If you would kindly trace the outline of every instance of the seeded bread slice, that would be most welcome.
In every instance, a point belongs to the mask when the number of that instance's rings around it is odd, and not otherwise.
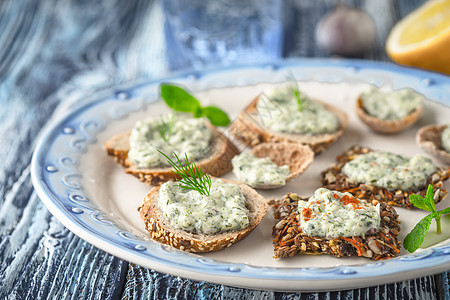
[[[323,187],[342,192],[349,192],[357,198],[368,201],[377,200],[381,202],[386,202],[390,205],[408,208],[414,208],[409,199],[409,195],[414,194],[418,194],[424,197],[429,183],[433,186],[434,196],[434,201],[438,203],[447,196],[448,191],[443,188],[443,181],[447,180],[450,176],[450,167],[446,168],[437,168],[437,171],[429,176],[426,186],[420,190],[414,191],[407,191],[399,189],[392,191],[369,184],[351,182],[347,176],[341,170],[345,164],[359,155],[368,153],[373,150],[366,147],[358,146],[354,146],[337,157],[337,162],[321,173]]]
[[[375,260],[380,260],[395,257],[400,251],[400,241],[398,241],[398,236],[400,229],[400,223],[398,219],[398,215],[393,207],[385,203],[380,203],[380,211],[381,217],[380,228],[378,231],[372,230],[364,235],[360,236],[331,238],[318,237],[309,235],[303,231],[300,225],[300,216],[297,211],[299,201],[308,201],[308,198],[300,197],[296,194],[290,193],[280,200],[270,200],[269,205],[274,209],[274,218],[280,220],[273,226],[274,258],[279,258],[290,257],[299,254],[309,254],[313,255],[326,254],[337,257],[356,256],[366,257]],[[376,205],[377,201],[371,202]]]
[[[105,145],[108,155],[113,156],[116,162],[125,167],[125,172],[134,176],[149,185],[159,185],[169,180],[179,179],[179,176],[173,173],[170,167],[141,168],[131,162],[128,158],[128,152],[130,148],[129,139],[131,131],[127,131],[114,136],[105,143]],[[195,161],[196,165],[204,172],[215,176],[219,176],[232,170],[231,160],[239,151],[228,139],[213,126],[208,123],[205,124],[212,130],[213,136],[210,145],[210,150],[204,158]]]
[[[220,250],[233,244],[243,239],[261,222],[267,211],[267,204],[265,199],[249,186],[229,180],[219,179],[227,182],[238,184],[247,201],[246,205],[249,210],[249,226],[243,230],[226,232],[212,235],[201,234],[197,234],[174,228],[158,208],[158,201],[160,186],[153,188],[146,196],[142,204],[138,209],[141,217],[145,223],[145,228],[153,239],[160,242],[188,252],[211,252]]]
[[[267,157],[274,163],[279,166],[288,165],[290,173],[286,180],[286,182],[296,177],[305,171],[310,166],[314,159],[314,153],[309,146],[296,143],[286,142],[281,142],[279,143],[263,143],[256,146],[251,151],[254,156],[262,158]],[[281,186],[282,185],[266,184],[255,186],[255,188],[262,189],[273,189]]]
[[[431,154],[438,158],[442,161],[448,165],[450,165],[450,153],[445,150],[442,145],[441,141],[441,137],[442,133],[447,127],[447,125],[440,125],[434,124],[432,125],[424,126],[417,132],[416,136],[416,140],[417,144]]]
[[[259,144],[270,142],[290,142],[308,145],[317,154],[324,151],[327,148],[342,135],[348,123],[348,118],[345,112],[329,104],[316,100],[313,101],[320,103],[328,110],[334,113],[337,117],[341,126],[336,132],[332,133],[313,135],[292,134],[279,132],[274,131],[262,124],[261,118],[257,111],[256,106],[261,96],[259,96],[254,100],[253,100],[247,108],[239,114],[237,119],[230,125],[230,133],[237,139],[249,146],[254,147]]]
[[[385,134],[393,134],[399,132],[408,128],[414,124],[418,120],[421,115],[423,110],[422,106],[421,106],[413,111],[404,118],[403,119],[390,121],[382,120],[367,113],[363,106],[362,99],[358,98],[356,105],[356,111],[359,118],[374,131]]]

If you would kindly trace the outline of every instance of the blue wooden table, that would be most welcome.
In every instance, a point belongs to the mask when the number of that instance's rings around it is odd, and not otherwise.
[[[108,299],[112,298],[179,299],[364,299],[370,298],[449,299],[449,272],[402,282],[345,291],[310,293],[286,293],[249,290],[190,280],[159,273],[127,262],[100,250],[77,237],[52,216],[36,195],[30,180],[30,161],[39,134],[52,117],[94,98],[103,90],[116,85],[165,76],[171,72],[167,64],[161,5],[158,1],[119,1],[45,0],[39,1],[17,0],[2,0],[0,4],[0,299],[29,299],[38,298],[61,299],[71,298]],[[292,1],[286,1],[294,17],[286,33],[284,57],[311,57],[329,55],[314,44],[314,27],[320,17],[333,6],[335,1]],[[423,1],[351,0],[343,2],[364,8],[373,14],[378,28],[378,43],[361,58],[388,61],[384,51],[383,42],[392,25],[400,18],[419,5]]]

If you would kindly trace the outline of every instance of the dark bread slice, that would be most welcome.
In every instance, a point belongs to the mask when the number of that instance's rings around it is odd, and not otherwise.
[[[359,118],[367,125],[373,130],[380,133],[389,134],[393,134],[399,132],[408,128],[414,124],[418,120],[422,113],[423,107],[421,106],[413,111],[404,118],[403,119],[390,121],[382,120],[367,113],[363,106],[362,98],[358,98],[356,105],[356,112]]]
[[[447,127],[447,125],[440,125],[434,124],[432,125],[424,126],[417,132],[416,137],[416,141],[418,145],[424,149],[429,153],[433,155],[448,165],[450,165],[450,153],[445,150],[442,145],[441,141],[441,137],[442,133]]]
[[[252,149],[251,153],[257,157],[263,158],[266,157],[270,159],[274,163],[279,166],[288,165],[290,173],[285,182],[287,182],[301,174],[310,166],[314,159],[314,153],[309,146],[301,144],[288,142],[282,142],[278,143],[263,143],[256,146]],[[273,189],[281,186],[282,185],[266,184],[255,186],[255,188],[262,189]]]
[[[290,142],[308,145],[317,154],[324,151],[327,148],[342,135],[348,123],[348,118],[345,112],[329,104],[316,100],[313,101],[320,103],[328,110],[334,113],[337,117],[341,126],[336,132],[332,133],[313,135],[292,134],[279,132],[274,131],[262,124],[256,108],[257,103],[262,95],[260,95],[249,104],[244,111],[239,114],[237,119],[230,125],[230,133],[236,138],[250,147],[254,147],[258,144],[272,142]]]
[[[125,167],[125,172],[131,174],[147,184],[152,185],[159,185],[169,180],[179,179],[179,176],[173,173],[170,167],[141,168],[131,162],[128,158],[128,152],[130,148],[129,139],[131,131],[127,131],[114,136],[105,143],[105,145],[108,155],[113,156],[117,163]],[[206,122],[207,126],[213,131],[213,136],[210,145],[210,152],[203,158],[194,162],[203,172],[216,176],[220,176],[232,170],[231,160],[239,151],[228,139],[213,126]]]
[[[361,236],[329,238],[311,236],[303,232],[300,226],[300,216],[297,211],[299,201],[308,201],[308,198],[303,198],[295,194],[290,193],[280,200],[273,200],[269,201],[269,205],[274,209],[274,215],[275,219],[281,219],[273,226],[274,246],[274,258],[290,257],[299,254],[309,254],[313,255],[326,254],[337,257],[356,256],[366,257],[375,260],[380,260],[395,257],[400,251],[400,241],[398,241],[398,236],[400,229],[400,223],[398,219],[398,215],[393,207],[385,203],[380,203],[380,213],[381,215],[380,230],[371,232]],[[372,204],[377,205],[376,200]]]
[[[267,204],[265,199],[254,190],[247,185],[224,179],[219,179],[227,182],[239,185],[247,201],[246,205],[249,210],[249,226],[243,230],[226,232],[212,235],[201,234],[197,234],[174,228],[161,212],[158,207],[157,203],[160,186],[153,188],[146,196],[142,204],[138,209],[141,217],[145,223],[145,228],[153,239],[160,242],[188,252],[208,252],[217,251],[229,246],[243,239],[261,222],[267,211]]]
[[[342,173],[341,169],[345,164],[359,155],[374,151],[366,147],[358,146],[354,146],[337,157],[337,162],[321,173],[323,187],[342,192],[349,192],[357,198],[368,201],[377,200],[381,202],[385,202],[390,205],[408,208],[414,208],[409,199],[409,195],[414,194],[418,194],[424,197],[429,183],[433,186],[434,196],[434,201],[438,203],[447,196],[448,191],[443,188],[443,181],[447,180],[450,176],[450,168],[437,168],[437,171],[429,176],[426,186],[420,190],[414,191],[394,190],[392,191],[369,184],[351,182],[347,176]]]

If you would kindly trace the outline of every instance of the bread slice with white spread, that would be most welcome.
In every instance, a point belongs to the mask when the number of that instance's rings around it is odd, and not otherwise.
[[[208,252],[217,251],[230,246],[235,243],[245,238],[261,221],[265,215],[267,210],[267,204],[265,199],[254,190],[247,185],[224,179],[217,179],[229,183],[237,184],[240,188],[246,200],[246,205],[248,212],[249,225],[245,228],[240,230],[228,231],[212,234],[196,233],[176,228],[170,224],[170,220],[164,215],[159,207],[158,202],[161,186],[155,187],[146,195],[142,204],[138,209],[141,217],[145,223],[145,228],[149,233],[152,239],[157,241],[188,252]]]
[[[394,208],[385,203],[372,202],[373,205],[379,205],[380,213],[380,226],[377,230],[372,229],[366,233],[361,235],[345,237],[341,235],[336,237],[329,237],[313,236],[307,233],[302,229],[301,222],[302,217],[298,212],[299,203],[308,202],[308,198],[299,196],[294,193],[289,193],[282,199],[272,200],[268,203],[273,209],[275,218],[277,221],[273,228],[274,258],[282,258],[294,256],[300,254],[307,254],[311,255],[326,254],[338,257],[360,256],[376,260],[388,259],[397,256],[400,252],[401,243],[398,239],[400,228],[400,222],[398,219],[398,215]]]
[[[436,204],[447,196],[448,192],[443,186],[443,181],[450,179],[450,167],[436,167],[435,171],[427,177],[426,182],[421,188],[407,189],[403,187],[389,189],[370,183],[365,183],[352,181],[343,171],[344,166],[361,155],[366,155],[375,151],[367,147],[359,146],[353,146],[343,153],[338,155],[335,163],[321,173],[323,187],[343,192],[349,192],[358,198],[363,199],[368,201],[377,200],[381,202],[385,202],[393,206],[398,206],[406,208],[414,208],[410,202],[409,195],[414,194],[418,194],[424,197],[426,193],[428,184],[433,185],[434,200]],[[409,183],[413,182],[413,177],[405,181]],[[383,177],[387,178],[387,174],[383,174]],[[379,162],[375,162],[377,165]]]
[[[314,159],[314,153],[309,146],[297,143],[285,142],[278,143],[263,143],[254,147],[250,153],[243,153],[232,159],[233,171],[239,180],[256,189],[274,189],[286,185],[287,182],[303,173],[311,164]],[[250,156],[250,164],[248,158]]]
[[[118,134],[109,139],[105,144],[108,155],[112,156],[116,162],[125,167],[125,172],[134,176],[149,185],[158,185],[169,180],[179,179],[178,175],[174,174],[171,170],[170,166],[155,167],[149,168],[142,168],[132,162],[128,157],[128,153],[130,149],[130,138],[131,130]],[[231,159],[240,152],[229,140],[212,125],[205,121],[206,125],[212,130],[212,136],[209,148],[209,152],[202,158],[195,161],[196,165],[204,172],[216,176],[220,176],[232,170]]]
[[[417,122],[419,118],[422,114],[423,108],[419,107],[413,111],[405,117],[401,119],[395,120],[383,120],[374,116],[370,115],[364,108],[362,99],[358,98],[355,109],[358,116],[363,122],[373,130],[380,133],[387,134],[392,134],[397,133],[406,129],[410,127]]]
[[[257,108],[258,101],[260,101],[264,95],[264,93],[253,100],[238,116],[230,126],[229,131],[234,137],[248,146],[253,147],[261,143],[280,142],[290,142],[308,145],[317,154],[324,151],[327,148],[342,135],[348,123],[348,118],[345,112],[327,103],[316,100],[314,102],[321,104],[325,109],[332,112],[337,118],[339,123],[339,127],[335,132],[318,134],[300,134],[281,132],[271,129],[263,124],[264,123],[259,114]]]
[[[436,157],[448,165],[450,165],[450,152],[446,151],[443,145],[441,137],[443,133],[449,126],[447,123],[446,125],[440,124],[432,124],[423,127],[417,132],[416,137],[416,141],[418,145],[424,149],[429,153]]]

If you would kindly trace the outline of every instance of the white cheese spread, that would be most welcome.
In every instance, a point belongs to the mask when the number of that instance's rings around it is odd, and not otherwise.
[[[211,129],[207,127],[203,119],[189,118],[179,114],[175,115],[166,115],[159,118],[151,118],[141,121],[137,121],[131,132],[130,139],[130,149],[128,153],[128,158],[135,164],[142,168],[146,168],[162,166],[169,166],[167,159],[158,152],[158,149],[173,159],[175,159],[172,152],[176,153],[180,160],[184,160],[185,154],[193,161],[206,156],[209,151],[209,145],[213,134]],[[161,126],[165,126],[165,133],[161,135]]]
[[[339,121],[336,115],[330,111],[326,109],[320,104],[311,100],[303,94],[301,94],[302,102],[300,109],[299,104],[294,92],[290,86],[283,86],[269,91],[262,95],[258,101],[257,108],[261,124],[268,127],[273,130],[280,132],[299,134],[305,134],[314,135],[328,133],[333,133],[339,129]]]
[[[300,224],[302,231],[312,236],[332,238],[343,237],[361,236],[367,233],[367,231],[380,228],[380,211],[379,204],[375,206],[363,200],[358,200],[349,193],[342,193],[324,188],[319,188],[308,201],[299,201],[298,208],[298,212],[300,216]]]
[[[441,138],[441,143],[444,150],[450,153],[450,124],[448,124],[446,128],[442,131]]]
[[[389,92],[384,92],[373,87],[372,89],[364,93],[360,97],[363,103],[363,107],[369,115],[373,116],[382,120],[390,121],[403,119],[423,104],[424,96],[410,89],[405,89]]]
[[[286,185],[286,177],[288,177],[290,173],[288,165],[279,166],[274,163],[268,158],[259,158],[250,153],[242,153],[232,158],[233,171],[239,180],[253,187],[263,185]]]
[[[249,212],[246,206],[246,200],[239,186],[235,184],[227,183],[218,179],[213,179],[209,197],[205,196],[194,190],[183,190],[179,183],[170,181],[161,185],[158,202],[158,207],[169,221],[172,226],[179,229],[195,233],[214,234],[228,231],[245,229],[249,224]]]
[[[436,167],[430,159],[421,155],[417,155],[411,158],[398,154],[387,152],[373,151],[366,154],[359,155],[344,165],[342,171],[352,182],[365,183],[384,188],[388,190],[394,190],[399,189],[409,191],[416,191],[426,186],[428,177],[436,171]]]

